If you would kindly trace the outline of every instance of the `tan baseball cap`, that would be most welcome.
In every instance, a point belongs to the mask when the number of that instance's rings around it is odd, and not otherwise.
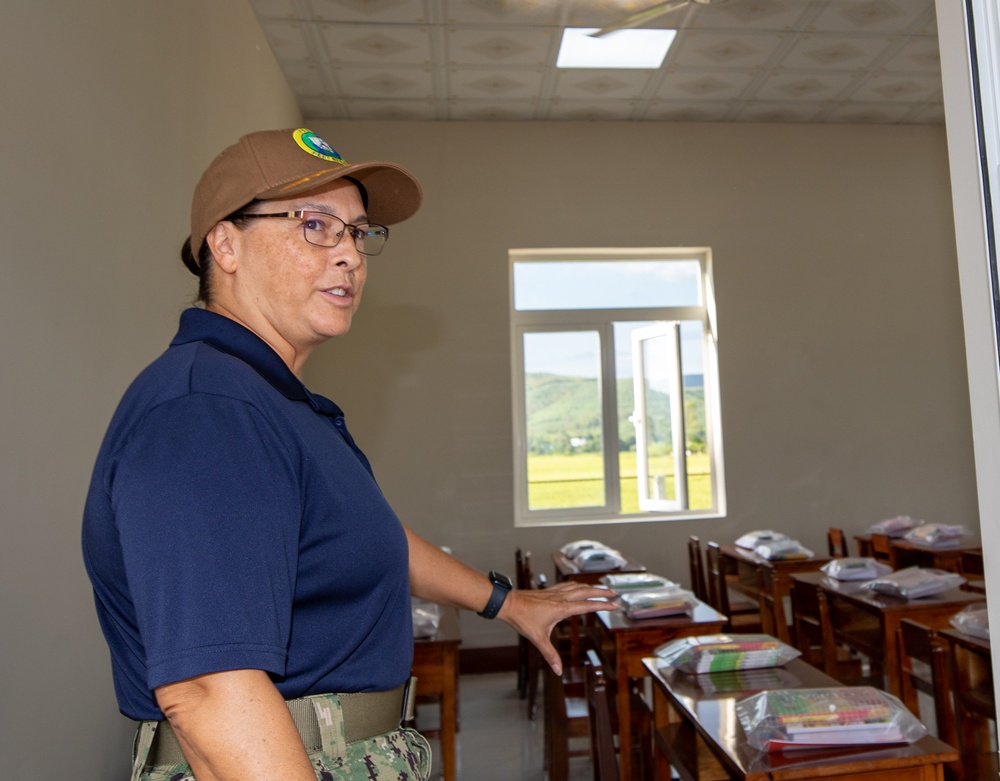
[[[422,197],[421,185],[409,171],[394,163],[375,161],[350,164],[329,144],[313,132],[305,128],[253,132],[245,135],[218,155],[206,169],[195,189],[192,206],[190,246],[194,258],[198,258],[201,246],[207,235],[218,222],[254,200],[285,199],[320,190],[337,179],[349,177],[362,183],[367,193],[367,214],[371,221],[386,225],[398,223],[413,215],[419,208]]]

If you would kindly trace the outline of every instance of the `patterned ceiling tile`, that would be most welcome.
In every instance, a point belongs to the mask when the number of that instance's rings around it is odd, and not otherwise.
[[[944,107],[943,103],[932,103],[922,107],[918,107],[907,119],[906,122],[917,124],[924,124],[945,125],[945,120]]]
[[[846,36],[814,35],[806,34],[799,38],[781,63],[783,69],[856,71],[869,67],[895,40],[887,36]]]
[[[823,121],[834,123],[867,124],[893,124],[903,122],[912,111],[911,105],[903,104],[881,104],[848,103],[835,107]]]
[[[934,0],[831,0],[825,9],[818,15],[810,26],[809,30],[824,30],[832,32],[878,33],[901,34],[919,20],[928,7],[933,7]]]
[[[554,24],[560,4],[551,0],[440,0],[443,7],[441,18],[448,24],[500,24],[506,26],[528,24]]]
[[[940,51],[936,38],[912,38],[904,44],[898,52],[881,66],[882,70],[898,72],[940,73]]]
[[[797,25],[808,5],[800,0],[729,0],[718,5],[698,7],[692,25],[705,28],[730,28],[735,30],[762,29],[777,31],[797,29]]]
[[[261,27],[276,58],[286,62],[309,59],[311,55],[304,34],[304,28],[310,22],[298,22],[279,20],[265,20],[261,22]]]
[[[270,18],[273,19],[294,19],[299,18],[299,12],[292,0],[249,0],[256,16],[260,19]]]
[[[631,119],[635,106],[632,101],[610,100],[602,100],[598,102],[576,101],[568,101],[563,100],[552,102],[549,108],[548,118],[553,120],[568,121],[623,121]]]
[[[816,103],[790,102],[786,103],[774,102],[752,102],[745,105],[734,119],[739,122],[783,123],[792,123],[811,122],[822,111],[822,104]]]
[[[536,104],[519,100],[510,101],[498,100],[485,101],[467,100],[461,100],[450,103],[448,107],[448,119],[463,121],[529,121],[535,119]]]
[[[762,67],[784,39],[784,35],[769,33],[747,33],[738,35],[730,32],[711,32],[692,30],[677,39],[670,53],[668,63],[673,67],[730,67],[744,69]]]
[[[450,97],[462,100],[476,100],[483,101],[491,97],[499,101],[516,99],[527,100],[537,99],[542,87],[542,74],[540,70],[517,69],[506,69],[504,72],[466,68],[462,69],[451,68],[448,75],[448,93]]]
[[[901,74],[887,73],[870,77],[853,94],[852,99],[856,101],[867,101],[876,103],[923,102],[939,99],[941,87],[940,78],[936,75]]]
[[[751,82],[753,75],[744,73],[688,70],[678,70],[665,74],[656,92],[656,98],[689,101],[696,98],[714,101],[728,101],[739,97]]]
[[[834,99],[852,84],[855,79],[852,75],[841,73],[819,73],[782,72],[771,76],[760,85],[752,97],[758,101],[783,101],[802,100],[814,102]]]
[[[556,81],[556,95],[561,98],[590,100],[599,98],[611,101],[636,99],[641,95],[649,81],[649,71],[643,70],[566,69],[559,71]]]
[[[545,64],[548,60],[553,31],[544,28],[524,30],[509,28],[477,29],[465,29],[457,28],[449,33],[447,48],[449,65],[475,64],[495,66],[499,64],[507,65],[538,66]]]
[[[315,63],[303,61],[293,61],[280,64],[284,73],[289,86],[298,98],[322,95],[325,89],[319,66]]]
[[[349,25],[321,24],[319,28],[326,46],[330,62],[338,63],[405,64],[425,65],[431,61],[430,45],[426,31],[418,27],[401,25]]]
[[[314,119],[327,119],[336,118],[336,113],[329,100],[322,96],[298,96],[297,101],[300,109],[306,121]]]
[[[426,99],[433,94],[433,81],[429,70],[412,68],[402,69],[343,67],[336,70],[336,77],[345,98],[361,99],[368,98],[384,98],[416,100]]]
[[[670,121],[695,122],[724,121],[732,108],[732,104],[728,102],[714,102],[710,101],[694,102],[672,101],[668,102],[658,101],[651,104],[641,118],[647,121]]]
[[[427,100],[388,100],[384,101],[370,100],[351,100],[346,102],[348,107],[348,118],[354,120],[425,121],[437,119],[433,104]]]
[[[329,22],[398,23],[416,23],[420,24],[428,22],[426,7],[423,0],[304,0],[312,12],[312,17],[317,20]]]

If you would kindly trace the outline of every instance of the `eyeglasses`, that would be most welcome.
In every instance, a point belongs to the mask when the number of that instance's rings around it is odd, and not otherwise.
[[[349,233],[353,239],[358,252],[367,256],[377,256],[382,250],[387,240],[389,231],[386,226],[372,223],[353,225],[345,222],[336,216],[325,212],[300,210],[277,213],[254,213],[250,212],[241,214],[236,218],[278,218],[301,219],[305,241],[316,246],[327,247],[336,247],[345,233]]]

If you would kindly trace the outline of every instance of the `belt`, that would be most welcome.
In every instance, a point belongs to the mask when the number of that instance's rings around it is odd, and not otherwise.
[[[396,729],[402,720],[411,720],[416,691],[415,678],[411,678],[407,683],[391,691],[337,694],[343,716],[345,731],[345,742],[350,743],[367,739]],[[332,695],[314,695],[285,701],[307,752],[322,749],[322,738],[313,701]],[[172,728],[167,719],[158,723],[154,740],[149,755],[148,764],[154,766],[173,765],[187,762]]]

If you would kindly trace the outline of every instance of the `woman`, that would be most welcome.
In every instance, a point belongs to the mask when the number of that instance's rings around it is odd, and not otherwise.
[[[202,307],[186,310],[170,348],[141,374],[125,394],[98,455],[84,516],[84,556],[111,656],[120,711],[139,721],[132,781],[195,777],[200,781],[311,781],[316,778],[427,778],[430,762],[427,742],[415,732],[400,727],[412,654],[409,594],[502,618],[535,644],[558,672],[561,662],[548,637],[556,622],[572,615],[608,608],[606,591],[566,583],[544,591],[514,591],[502,574],[481,575],[402,526],[380,492],[368,461],[353,440],[335,403],[307,390],[298,377],[316,346],[348,331],[364,290],[368,257],[382,251],[390,225],[410,217],[420,205],[421,187],[407,170],[388,162],[349,164],[314,133],[301,129],[251,133],[221,153],[204,172],[193,197],[192,230],[181,257],[198,279]]]

